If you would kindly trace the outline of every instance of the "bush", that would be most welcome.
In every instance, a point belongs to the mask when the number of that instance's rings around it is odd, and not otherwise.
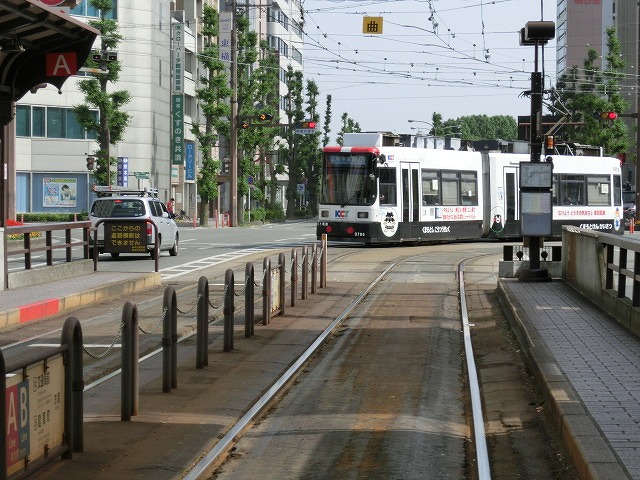
[[[244,220],[245,222],[254,221],[263,221],[263,223],[266,219],[266,212],[264,208],[255,208],[257,209],[252,209],[250,213],[250,219],[249,216],[249,212],[247,211],[244,212]]]
[[[281,208],[277,208],[275,209],[268,209],[265,211],[265,215],[267,220],[284,220],[285,218],[285,213]]]
[[[66,222],[70,222],[74,221],[74,214],[79,222],[88,220],[88,212],[70,213],[66,213],[18,213],[17,218],[27,223],[45,223]]]

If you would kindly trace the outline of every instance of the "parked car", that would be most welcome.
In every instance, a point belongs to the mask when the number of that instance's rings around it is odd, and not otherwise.
[[[168,251],[171,256],[178,256],[179,246],[179,232],[176,224],[164,203],[157,198],[157,190],[153,189],[144,191],[128,189],[123,187],[103,187],[97,186],[93,189],[99,196],[93,203],[89,213],[89,217],[95,227],[100,220],[107,219],[138,220],[151,220],[158,226],[158,251]],[[151,258],[155,258],[155,232],[151,223],[147,223],[146,250],[150,254]],[[98,253],[104,253],[104,222],[98,226],[97,237]],[[111,252],[112,257],[120,256],[118,252]]]

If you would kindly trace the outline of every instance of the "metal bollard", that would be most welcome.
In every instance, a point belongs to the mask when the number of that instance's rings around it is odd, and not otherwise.
[[[245,338],[248,338],[254,335],[254,312],[255,308],[254,297],[254,268],[252,262],[247,262],[245,269]]]
[[[308,283],[308,266],[309,264],[306,246],[302,246],[302,254],[303,258],[302,263],[302,276],[301,295],[301,299],[307,299],[308,289],[307,285]]]
[[[280,307],[280,315],[285,315],[285,271],[286,259],[284,253],[280,253],[278,259],[279,278],[279,282],[278,289],[279,287]]]
[[[322,252],[321,256],[320,277],[320,288],[326,287],[327,277],[327,234],[322,234],[321,245]]]
[[[265,257],[263,261],[263,287],[262,291],[263,303],[263,313],[262,324],[267,326],[270,322],[271,308],[271,277],[270,273],[271,269],[271,263],[269,258]]]
[[[137,415],[138,411],[139,392],[138,385],[138,362],[139,352],[137,306],[132,302],[128,300],[123,307],[122,318],[122,360],[121,391],[121,421],[130,421],[132,416]]]
[[[314,294],[316,293],[317,275],[317,247],[316,243],[313,243],[312,246],[311,272],[311,293]]]
[[[224,316],[224,348],[223,346],[224,351],[230,351],[234,349],[234,304],[234,274],[231,269],[227,269],[225,275]]]
[[[83,452],[83,391],[84,387],[83,372],[83,344],[81,324],[76,317],[68,317],[64,324],[61,337],[61,345],[67,345],[67,357],[66,362],[69,367],[70,374],[65,376],[65,397],[71,400],[65,401],[64,412],[65,431],[70,437],[68,441],[70,449],[63,457],[71,459],[71,451],[78,452]]]
[[[201,369],[208,365],[208,330],[209,308],[209,287],[208,280],[205,276],[201,276],[198,283],[197,298],[197,316],[196,339],[196,368]]]
[[[298,264],[297,253],[295,249],[292,249],[291,258],[292,265],[291,266],[291,279],[290,277],[291,284],[291,307],[295,307],[297,298],[297,290],[298,274],[297,270],[298,268]]]
[[[172,286],[165,289],[163,300],[163,337],[162,341],[163,349],[163,392],[170,392],[172,388],[177,388],[177,306],[175,289]]]

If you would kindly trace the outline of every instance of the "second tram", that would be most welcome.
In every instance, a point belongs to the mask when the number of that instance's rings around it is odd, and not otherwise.
[[[317,230],[318,239],[325,233],[329,240],[371,243],[425,242],[485,238],[521,238],[519,176],[519,164],[530,160],[529,154],[489,153],[390,146],[383,146],[383,133],[345,134],[345,146],[325,146],[324,153]],[[560,238],[563,224],[620,234],[624,231],[620,161],[607,157],[569,156],[552,155],[544,160],[553,162],[552,213],[552,237]]]

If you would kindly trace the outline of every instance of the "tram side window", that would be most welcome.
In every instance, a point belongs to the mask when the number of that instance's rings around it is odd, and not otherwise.
[[[478,205],[477,184],[477,176],[476,172],[461,172],[460,176],[461,182],[461,205]]]
[[[585,175],[561,174],[558,177],[558,185],[557,198],[560,205],[585,205]]]
[[[443,205],[460,205],[460,186],[458,172],[443,171],[441,175],[442,179],[442,201]]]
[[[380,198],[379,200],[380,204],[389,205],[397,205],[397,197],[396,170],[392,168],[379,168],[379,184]]]
[[[441,205],[440,194],[441,190],[440,187],[440,183],[437,170],[428,170],[422,169],[422,205],[425,206]]]
[[[610,204],[610,194],[611,190],[610,186],[609,177],[605,175],[587,175],[587,201],[589,206],[602,206]]]

